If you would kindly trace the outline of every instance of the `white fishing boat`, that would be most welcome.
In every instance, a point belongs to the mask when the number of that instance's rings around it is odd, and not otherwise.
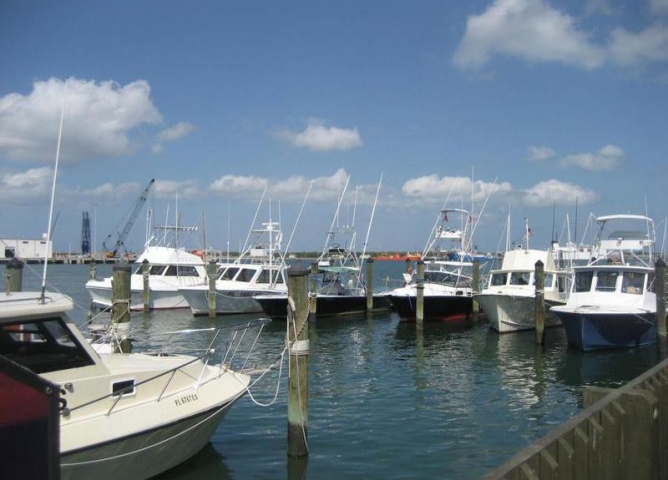
[[[454,323],[468,322],[472,317],[472,279],[473,261],[490,260],[487,256],[476,255],[471,248],[472,243],[471,239],[474,227],[469,212],[462,209],[441,209],[439,219],[432,230],[430,238],[422,256],[424,262],[423,301],[423,313],[425,319],[442,320]],[[406,285],[390,292],[391,302],[401,318],[412,320],[416,315],[416,306],[418,285],[417,268],[410,273],[404,274]],[[458,216],[460,220],[459,225],[449,224],[451,216]]]
[[[232,261],[218,263],[215,279],[216,314],[262,313],[263,308],[256,298],[267,295],[284,300],[283,307],[287,305],[287,266],[281,253],[282,232],[278,222],[269,221],[262,223],[260,228],[252,229],[246,246],[238,258]],[[197,282],[180,286],[178,290],[195,316],[208,314],[210,290],[208,279],[198,279]]]
[[[232,404],[246,392],[251,377],[232,368],[237,344],[213,329],[204,332],[215,340],[205,344],[202,353],[193,356],[177,354],[165,343],[152,352],[121,354],[106,347],[107,354],[98,354],[66,313],[74,307],[70,297],[58,293],[21,292],[0,295],[0,354],[60,387],[60,458],[62,479],[145,479],[158,474],[182,462],[197,452],[207,443]],[[177,332],[168,335],[175,346]],[[195,336],[195,330],[184,333]]]
[[[491,270],[486,288],[473,296],[485,314],[491,328],[500,333],[504,333],[535,329],[536,296],[535,277],[536,264],[539,260],[543,264],[544,274],[544,287],[543,296],[546,307],[545,326],[550,327],[561,325],[557,316],[548,309],[553,306],[566,304],[570,285],[570,268],[557,268],[552,250],[530,249],[529,242],[531,231],[525,219],[524,244],[505,252],[500,269]]]
[[[655,233],[653,220],[647,216],[623,214],[598,217],[599,231],[595,244],[595,257],[585,266],[575,266],[573,286],[566,305],[553,307],[552,311],[562,320],[569,345],[585,351],[606,348],[639,346],[655,342],[657,321],[656,296],[654,290],[654,253]],[[643,227],[628,228],[632,224]],[[611,233],[610,224],[615,228]]]
[[[189,252],[182,248],[160,245],[148,245],[134,263],[136,267],[130,278],[131,286],[131,310],[143,310],[144,280],[144,264],[148,263],[148,287],[149,309],[169,309],[188,308],[188,303],[178,288],[185,286],[199,284],[206,281],[206,270],[204,260],[199,256]],[[92,278],[86,284],[86,288],[90,294],[93,305],[99,308],[110,308],[112,304],[112,276],[100,279]]]

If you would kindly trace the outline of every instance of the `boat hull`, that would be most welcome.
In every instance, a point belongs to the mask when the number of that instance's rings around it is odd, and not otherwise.
[[[226,315],[233,314],[240,314],[263,313],[262,305],[256,300],[256,296],[260,296],[267,291],[239,290],[216,290],[216,314]],[[184,288],[180,290],[189,305],[193,315],[207,315],[209,310],[209,289]],[[283,296],[277,295],[284,298],[287,303],[287,294]]]
[[[558,307],[552,310],[559,316],[565,329],[568,342],[570,346],[586,351],[609,348],[634,347],[650,344],[656,342],[656,331],[657,317],[655,312],[640,311],[636,312],[618,312],[587,310],[588,309],[566,310]]]
[[[74,452],[65,452],[61,454],[61,480],[76,480],[93,479],[97,480],[138,479],[147,479],[166,471],[183,462],[201,450],[208,442],[234,401],[231,401],[220,407],[188,418],[184,420],[133,436],[120,439]]]
[[[424,320],[438,320],[456,323],[467,322],[472,320],[472,297],[467,295],[424,295],[423,302]],[[401,318],[408,321],[415,320],[416,314],[416,295],[397,295],[393,294],[391,297],[392,304]]]
[[[362,313],[368,312],[366,304],[366,296],[342,295],[317,295],[316,316],[332,316]],[[263,312],[270,317],[275,318],[286,317],[287,313],[287,297],[269,296],[260,296],[255,298],[263,308]],[[388,310],[392,307],[389,295],[379,294],[373,296],[373,307],[372,311],[379,311]]]
[[[491,328],[499,333],[507,333],[535,329],[535,317],[536,303],[535,296],[526,296],[491,294],[482,293],[474,296],[474,298],[478,303],[485,314]],[[552,306],[558,305],[545,299],[545,327],[553,327],[561,325],[561,322],[555,313],[548,309]]]
[[[149,302],[148,306],[150,310],[161,310],[187,308],[189,307],[188,303],[185,297],[176,288],[169,290],[164,289],[160,290],[149,289]],[[102,285],[98,286],[93,282],[89,282],[86,287],[88,289],[93,305],[99,308],[106,309],[112,307],[112,293],[111,289]],[[135,311],[143,309],[143,290],[131,289],[131,310]]]

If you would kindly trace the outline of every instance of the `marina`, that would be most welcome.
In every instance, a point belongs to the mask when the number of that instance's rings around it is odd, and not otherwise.
[[[307,478],[314,479],[340,477],[373,478],[480,478],[581,410],[584,386],[618,387],[639,375],[663,358],[656,345],[630,349],[582,352],[568,347],[563,328],[548,329],[545,347],[535,346],[533,331],[499,335],[483,322],[459,328],[442,322],[426,322],[420,331],[414,323],[402,322],[395,312],[319,319],[310,323],[308,449],[309,457],[297,460],[287,458],[287,408],[285,368],[281,379],[278,370],[258,384],[231,409],[203,452],[159,477],[163,479],[208,478]],[[154,333],[184,329],[218,327],[231,322],[246,321],[250,316],[194,317],[186,310],[132,313],[132,337],[139,339]],[[90,269],[84,265],[52,265],[46,288],[70,295],[77,306],[71,317],[79,324],[86,320],[90,299],[84,287]],[[275,320],[268,325],[257,348],[268,364],[274,361],[285,345],[285,321]],[[387,290],[391,279],[400,279],[405,267],[403,262],[379,262],[375,262],[374,291]],[[24,291],[39,287],[38,273],[26,265],[23,279]],[[101,275],[110,275],[111,265],[98,266]],[[1,275],[4,290],[5,270]]]

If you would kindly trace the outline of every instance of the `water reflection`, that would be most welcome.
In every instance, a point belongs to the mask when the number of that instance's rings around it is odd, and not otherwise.
[[[155,477],[155,480],[182,480],[195,478],[204,480],[205,479],[228,480],[235,478],[232,471],[227,466],[224,456],[218,453],[211,443],[207,443],[205,447],[193,457],[163,474]]]

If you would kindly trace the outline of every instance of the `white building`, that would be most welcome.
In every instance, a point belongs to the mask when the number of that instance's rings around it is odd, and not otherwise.
[[[47,258],[51,259],[53,255],[53,249],[52,241],[40,240],[12,239],[0,239],[0,259],[8,259],[16,257],[22,260],[36,260],[45,258],[45,252]]]

